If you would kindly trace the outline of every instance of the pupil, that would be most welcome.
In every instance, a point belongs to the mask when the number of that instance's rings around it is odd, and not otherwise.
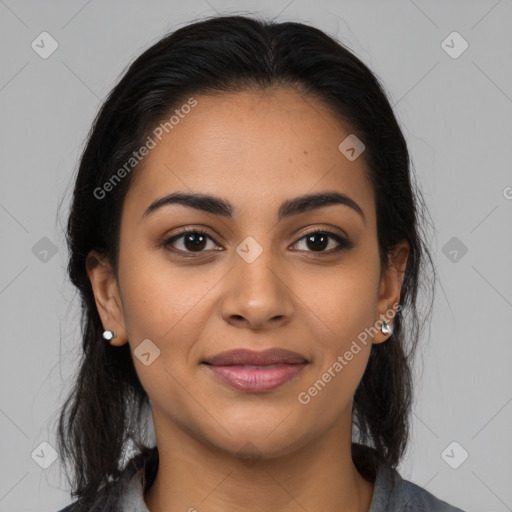
[[[192,248],[199,249],[203,248],[200,244],[204,244],[205,238],[202,234],[193,233],[187,235],[185,241],[186,239],[185,243],[188,249]],[[190,248],[187,244],[187,243],[192,241]],[[203,240],[198,240],[198,239],[202,239]]]
[[[319,249],[323,249],[327,246],[326,242],[329,238],[323,234],[320,234],[316,233],[318,234],[313,234],[308,237],[308,242],[310,242],[317,237],[322,239],[322,241],[318,244],[313,243],[313,248]]]

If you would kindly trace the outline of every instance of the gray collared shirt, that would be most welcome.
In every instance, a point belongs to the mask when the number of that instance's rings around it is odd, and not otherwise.
[[[368,512],[465,512],[437,498],[429,492],[415,484],[402,478],[397,471],[381,463],[377,471],[372,500]],[[122,498],[120,512],[150,512],[143,499],[144,489],[143,467],[129,480]]]

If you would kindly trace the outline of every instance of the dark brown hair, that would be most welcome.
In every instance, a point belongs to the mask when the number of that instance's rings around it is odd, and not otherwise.
[[[96,306],[85,263],[88,252],[95,250],[109,258],[117,275],[120,217],[124,198],[140,165],[129,173],[101,200],[95,192],[125,164],[157,125],[170,116],[175,108],[193,95],[221,93],[281,86],[292,87],[325,103],[366,145],[363,155],[376,198],[378,244],[382,270],[388,265],[388,254],[399,241],[407,240],[410,249],[401,292],[400,308],[393,321],[394,332],[385,343],[373,345],[367,367],[354,396],[353,417],[358,442],[373,448],[360,463],[360,468],[371,467],[377,459],[395,468],[405,452],[409,434],[409,419],[412,400],[412,358],[433,302],[422,320],[416,301],[421,288],[435,272],[419,220],[426,220],[426,209],[420,192],[411,180],[412,171],[406,142],[384,91],[375,75],[352,53],[337,41],[318,29],[296,22],[277,22],[242,16],[216,16],[192,23],[164,37],[134,60],[101,107],[89,134],[76,177],[66,235],[69,249],[68,276],[79,291],[82,310],[82,358],[73,388],[60,413],[58,429],[60,458],[70,462],[73,473],[72,494],[81,503],[93,503],[94,498],[108,492],[110,482],[118,481],[128,466],[122,464],[129,445],[137,457],[130,462],[131,466],[158,450],[147,445],[142,412],[148,404],[148,397],[137,376],[128,344],[121,347],[111,346],[102,339],[103,327]],[[425,286],[425,292],[433,292],[433,287]],[[424,271],[428,262],[432,272]]]

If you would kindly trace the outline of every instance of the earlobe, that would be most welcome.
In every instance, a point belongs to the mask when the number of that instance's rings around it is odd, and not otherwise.
[[[409,245],[407,241],[403,240],[394,247],[390,253],[388,260],[389,264],[382,276],[379,285],[379,293],[377,309],[378,328],[379,332],[374,338],[374,343],[381,343],[387,340],[391,334],[393,329],[393,321],[400,299],[403,280],[409,252]],[[381,326],[384,319],[391,329],[385,328],[381,330]]]
[[[109,341],[103,341],[112,345],[121,346],[127,342],[123,311],[116,279],[108,259],[94,251],[90,251],[86,260],[86,266],[87,272],[93,291],[98,312],[105,330],[110,330],[115,332],[116,336]]]

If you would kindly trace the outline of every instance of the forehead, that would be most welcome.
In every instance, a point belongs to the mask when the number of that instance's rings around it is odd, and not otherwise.
[[[306,96],[292,89],[273,88],[260,92],[244,92],[194,96],[195,106],[181,109],[178,105],[169,116],[176,114],[166,128],[159,131],[161,140],[152,133],[154,146],[139,164],[134,180],[126,196],[123,214],[140,217],[149,204],[158,198],[175,191],[211,194],[227,199],[235,205],[235,214],[245,211],[275,214],[275,210],[281,202],[291,197],[327,190],[335,190],[350,196],[362,207],[367,217],[372,218],[374,206],[373,190],[368,179],[365,161],[361,156],[351,162],[337,147],[351,134],[350,127],[344,123],[323,103],[311,96]]]

